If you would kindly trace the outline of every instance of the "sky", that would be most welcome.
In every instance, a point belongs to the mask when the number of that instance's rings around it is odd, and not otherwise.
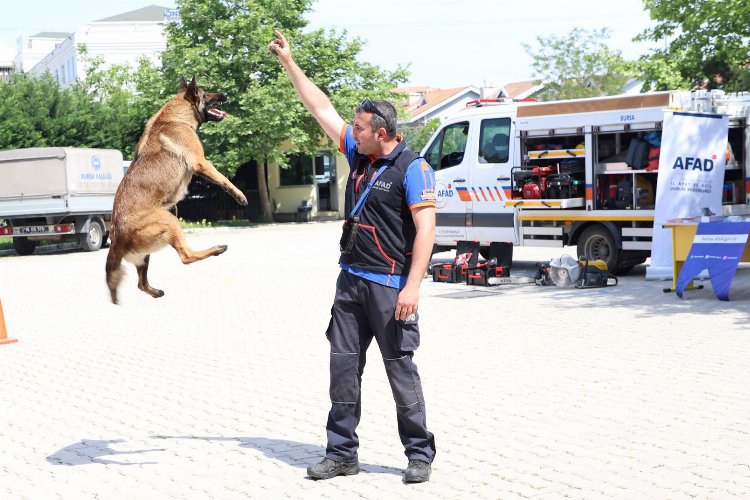
[[[372,1],[350,0],[316,0],[307,16],[311,28],[346,30],[348,38],[358,37],[367,42],[359,58],[389,71],[408,64],[412,77],[403,85],[447,88],[467,86],[500,86],[507,83],[533,79],[532,58],[522,49],[522,43],[538,48],[537,37],[564,36],[576,27],[591,30],[607,27],[612,33],[606,44],[631,60],[649,51],[650,45],[632,42],[632,38],[652,23],[640,0],[382,0]],[[0,0],[0,44],[14,49],[19,31],[31,36],[42,31],[71,32],[89,22],[154,4],[175,7],[173,0],[28,0],[22,1]]]

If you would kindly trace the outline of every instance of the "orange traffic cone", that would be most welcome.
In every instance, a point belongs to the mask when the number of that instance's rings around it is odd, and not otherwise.
[[[0,345],[14,343],[18,340],[14,338],[8,338],[6,328],[3,311],[2,307],[2,303],[0,300]]]

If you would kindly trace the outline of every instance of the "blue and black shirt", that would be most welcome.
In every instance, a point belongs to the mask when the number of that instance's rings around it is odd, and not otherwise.
[[[350,165],[350,174],[347,181],[345,197],[345,209],[348,217],[372,176],[385,164],[389,165],[370,190],[359,216],[357,236],[351,253],[341,255],[340,266],[347,271],[364,278],[394,288],[404,288],[409,270],[416,231],[410,210],[425,206],[435,206],[435,176],[430,164],[406,147],[405,141],[401,140],[390,154],[379,158],[370,158],[358,152],[351,125],[344,125],[340,137],[340,152],[345,155]]]

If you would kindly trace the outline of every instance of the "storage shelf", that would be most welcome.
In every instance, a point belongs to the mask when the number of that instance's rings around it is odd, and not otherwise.
[[[620,175],[643,174],[657,174],[659,170],[623,170],[619,171],[599,171],[598,174],[601,175]]]
[[[528,151],[528,160],[534,160],[574,158],[582,158],[585,154],[585,149],[561,149],[557,150],[546,150]]]
[[[550,209],[584,207],[584,200],[581,196],[576,198],[550,199],[521,199],[505,200],[505,207],[529,208]]]

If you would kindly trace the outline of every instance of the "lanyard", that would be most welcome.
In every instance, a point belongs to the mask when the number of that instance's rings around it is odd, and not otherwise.
[[[377,179],[381,174],[388,166],[387,164],[381,167],[372,178],[368,184],[365,190],[360,197],[352,211],[350,217],[353,218],[357,216],[361,210],[365,200],[369,193],[371,188],[374,184]]]

